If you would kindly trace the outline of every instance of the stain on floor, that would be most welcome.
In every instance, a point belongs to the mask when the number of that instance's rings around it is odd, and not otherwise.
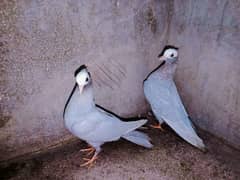
[[[200,131],[200,135],[204,140],[208,148],[208,152],[204,153],[188,144],[180,138],[172,131],[167,127],[165,127],[166,131],[162,132],[158,130],[146,130],[150,135],[155,146],[150,150],[140,147],[124,140],[105,144],[99,158],[93,167],[89,169],[80,167],[83,162],[84,153],[78,151],[86,146],[85,143],[78,141],[56,150],[40,155],[34,157],[28,160],[12,163],[7,166],[2,166],[0,170],[0,179],[21,180],[89,180],[107,179],[120,180],[162,180],[181,179],[202,180],[211,179],[222,180],[220,179],[237,180],[240,176],[240,151],[232,148],[225,144],[220,140],[205,132]]]

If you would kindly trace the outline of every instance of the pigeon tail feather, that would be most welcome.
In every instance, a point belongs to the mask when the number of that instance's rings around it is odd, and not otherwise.
[[[132,131],[127,134],[121,137],[131,142],[144,147],[148,148],[152,148],[153,146],[150,141],[150,139],[146,134],[135,130],[136,131]]]

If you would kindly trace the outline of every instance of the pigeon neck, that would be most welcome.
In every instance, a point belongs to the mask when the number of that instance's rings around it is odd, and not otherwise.
[[[176,68],[177,64],[175,62],[173,63],[166,62],[163,66],[159,68],[158,72],[160,73],[160,76],[168,79],[172,79],[174,75]]]
[[[93,93],[93,89],[92,84],[88,84],[90,85],[85,86],[82,92],[82,94],[80,94],[80,90],[78,86],[77,91],[77,93],[79,105],[81,106],[81,111],[85,111],[84,112],[89,110],[93,107],[95,106]]]

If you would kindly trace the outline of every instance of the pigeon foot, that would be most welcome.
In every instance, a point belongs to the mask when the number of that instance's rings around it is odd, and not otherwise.
[[[95,155],[90,159],[86,158],[82,158],[86,161],[88,161],[80,165],[82,167],[88,166],[89,168],[93,166],[93,164],[97,158],[97,155]]]
[[[89,155],[93,153],[94,151],[95,153],[95,148],[91,147],[90,148],[82,149],[81,148],[80,152],[90,152],[86,155]]]
[[[150,127],[157,129],[159,129],[164,132],[165,131],[162,127],[161,124],[157,124],[159,125],[150,125]]]

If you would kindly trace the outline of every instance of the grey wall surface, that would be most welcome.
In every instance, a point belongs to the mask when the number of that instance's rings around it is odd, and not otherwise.
[[[197,125],[219,137],[223,138],[229,143],[240,149],[240,51],[240,0],[204,0],[200,1],[188,0],[175,0],[173,6],[170,31],[168,42],[180,47],[180,59],[176,77],[177,84],[190,115]]]
[[[0,160],[6,160],[27,153],[40,151],[65,141],[73,137],[64,129],[62,114],[65,103],[74,85],[73,73],[78,66],[85,63],[89,68],[93,77],[96,98],[96,102],[124,117],[137,115],[146,111],[146,105],[142,89],[142,81],[150,70],[158,64],[156,56],[166,43],[166,34],[168,30],[168,4],[164,2],[138,0],[138,1],[108,1],[49,0],[38,1],[32,0],[24,1],[0,1],[1,18],[1,31],[0,42],[1,54],[1,103],[0,138]]]
[[[73,72],[80,65],[85,63],[93,74],[96,102],[122,116],[135,116],[146,111],[148,107],[143,95],[142,82],[148,73],[159,63],[156,57],[165,44],[169,43],[180,47],[180,59],[176,77],[176,81],[185,104],[194,121],[201,127],[222,138],[239,148],[240,104],[240,56],[238,51],[240,47],[239,20],[240,8],[239,1],[223,1],[159,0],[111,1],[45,0],[40,1],[30,0],[20,1],[0,1],[0,50],[1,61],[0,68],[1,72],[0,123],[0,162],[23,154],[41,151],[66,141],[72,137],[65,129],[63,125],[62,113],[65,102],[74,84]]]

